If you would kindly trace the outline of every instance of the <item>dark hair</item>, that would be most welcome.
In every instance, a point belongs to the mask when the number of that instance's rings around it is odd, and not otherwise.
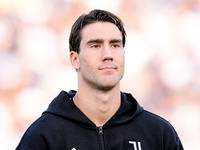
[[[97,9],[90,12],[88,13],[90,14],[84,14],[79,17],[73,25],[71,31],[69,39],[69,47],[70,51],[74,51],[78,53],[80,52],[80,51],[81,33],[82,29],[87,25],[100,21],[101,22],[109,22],[115,24],[118,28],[122,34],[123,46],[124,48],[126,39],[126,33],[124,28],[123,23],[120,18],[117,17],[117,16],[110,12],[103,10],[102,10]]]

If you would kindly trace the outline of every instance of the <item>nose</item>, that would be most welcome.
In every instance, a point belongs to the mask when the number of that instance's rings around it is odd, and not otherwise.
[[[104,48],[102,54],[102,60],[105,61],[113,61],[113,56],[110,46],[109,48],[108,46]]]

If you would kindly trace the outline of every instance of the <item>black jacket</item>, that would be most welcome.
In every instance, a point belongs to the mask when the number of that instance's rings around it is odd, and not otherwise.
[[[102,127],[96,127],[94,123],[87,118],[76,106],[71,99],[75,95],[75,91],[70,91],[69,93],[62,91],[51,103],[48,109],[43,113],[41,117],[30,126],[25,133],[16,149],[17,150],[184,150],[178,136],[172,125],[162,118],[143,109],[131,95],[126,93],[121,93],[121,106],[115,115]]]

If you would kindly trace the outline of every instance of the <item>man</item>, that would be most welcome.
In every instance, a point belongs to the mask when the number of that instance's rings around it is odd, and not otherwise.
[[[26,132],[18,145],[17,150],[184,150],[175,129],[165,120],[143,109],[131,95],[126,93],[120,92],[120,81],[124,73],[124,50],[126,34],[121,20],[116,16],[109,12],[101,10],[92,10],[89,14],[85,14],[79,17],[72,27],[69,41],[70,47],[70,59],[72,66],[77,70],[78,84],[78,90],[68,92],[62,91],[51,103],[48,109],[43,113],[41,117],[32,124]]]

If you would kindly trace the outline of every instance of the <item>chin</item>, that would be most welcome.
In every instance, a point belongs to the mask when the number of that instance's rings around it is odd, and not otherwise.
[[[117,83],[113,84],[106,84],[99,86],[99,89],[103,91],[109,91],[117,87],[118,85],[119,87],[118,83],[116,84]]]

